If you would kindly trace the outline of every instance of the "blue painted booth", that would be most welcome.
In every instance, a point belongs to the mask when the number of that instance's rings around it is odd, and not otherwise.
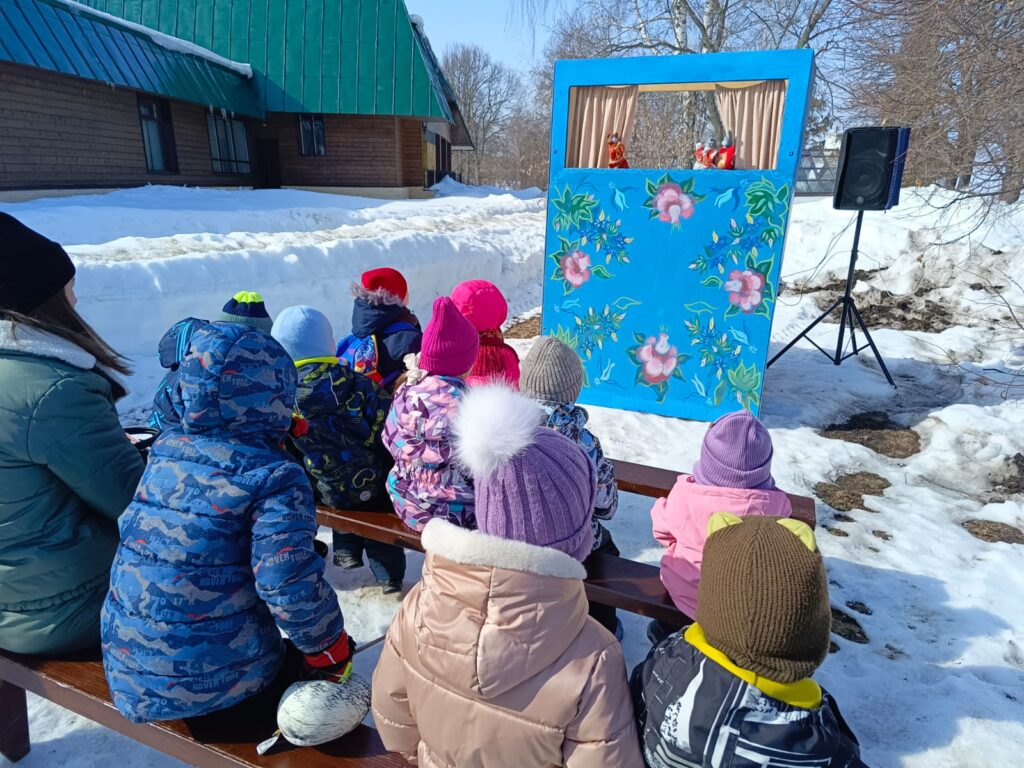
[[[759,412],[770,332],[793,189],[800,157],[813,73],[813,52],[793,50],[557,62],[555,69],[542,331],[560,337],[580,354],[586,373],[583,403],[710,421],[740,407]],[[629,134],[639,94],[686,89],[713,100],[735,142],[736,168],[609,168],[604,131]],[[627,161],[632,150],[628,134],[624,142]],[[693,160],[692,146],[678,155]]]

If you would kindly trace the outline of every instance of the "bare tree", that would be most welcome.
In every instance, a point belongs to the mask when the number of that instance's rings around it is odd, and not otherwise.
[[[912,149],[908,156],[907,177],[916,184],[937,184],[956,193],[942,197],[946,202],[977,198],[987,201],[1018,202],[1024,183],[1024,83],[1019,74],[1024,68],[1024,6],[1010,2],[962,2],[958,0],[857,0],[856,5],[863,22],[855,39],[862,64],[852,72],[854,81],[850,101],[857,116],[886,124],[906,124],[912,128]]]
[[[446,77],[451,85],[475,145],[475,151],[458,153],[458,159],[468,164],[466,176],[472,183],[481,184],[488,161],[494,154],[523,94],[522,80],[516,71],[494,60],[478,45],[456,45],[449,48],[443,56],[442,66]]]

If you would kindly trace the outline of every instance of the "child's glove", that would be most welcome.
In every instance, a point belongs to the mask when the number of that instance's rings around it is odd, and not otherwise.
[[[344,630],[337,640],[325,650],[315,654],[304,654],[302,663],[304,674],[307,679],[320,680],[336,683],[342,683],[348,679],[352,671],[352,658],[354,650],[354,645]]]

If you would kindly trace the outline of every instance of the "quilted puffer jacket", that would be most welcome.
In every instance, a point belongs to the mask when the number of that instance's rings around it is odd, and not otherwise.
[[[375,723],[386,747],[423,768],[641,768],[642,764],[628,691],[622,648],[613,636],[587,615],[583,565],[560,551],[457,528],[439,519],[428,523],[421,539],[427,553],[421,580],[407,596],[391,626],[373,678],[372,707]]]
[[[420,531],[429,520],[438,517],[465,528],[476,528],[472,481],[455,463],[451,435],[451,423],[461,398],[468,388],[465,382],[458,378],[429,375],[417,369],[412,372],[410,382],[400,386],[395,395],[383,432],[383,442],[395,461],[386,483],[397,515],[411,528]]]
[[[315,514],[311,488],[302,468],[281,447],[292,419],[297,373],[289,355],[266,333],[240,325],[218,324],[198,330],[180,370],[180,389],[184,411],[181,426],[168,429],[156,440],[136,496],[120,519],[120,539],[101,622],[104,664],[114,703],[131,722],[142,722],[195,716],[226,708],[260,691],[272,681],[285,656],[279,627],[304,654],[319,653],[339,638],[344,626],[336,595],[323,577],[324,560],[314,552]]]
[[[386,476],[392,464],[391,458],[380,442],[381,433],[391,404],[391,395],[365,376],[338,362],[336,357],[296,361],[298,374],[297,407],[299,414],[308,421],[308,432],[291,440],[303,457],[306,469],[314,481],[318,498],[329,506],[342,509],[379,507],[388,503],[385,486]]]
[[[861,759],[858,741],[841,715],[834,699],[811,678],[785,684],[769,680],[739,667],[707,641],[698,623],[691,625],[684,634],[676,633],[651,650],[647,659],[634,670],[631,685],[645,760],[649,768],[775,768],[802,766],[818,768],[868,768]]]

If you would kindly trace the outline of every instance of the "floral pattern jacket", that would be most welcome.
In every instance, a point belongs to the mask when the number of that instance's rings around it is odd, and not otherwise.
[[[430,375],[412,368],[408,381],[397,389],[381,440],[396,462],[388,477],[387,487],[396,512],[407,526],[418,531],[436,516],[463,528],[476,528],[472,480],[457,467],[451,442],[451,423],[459,401],[467,389],[466,383],[460,378]]]

